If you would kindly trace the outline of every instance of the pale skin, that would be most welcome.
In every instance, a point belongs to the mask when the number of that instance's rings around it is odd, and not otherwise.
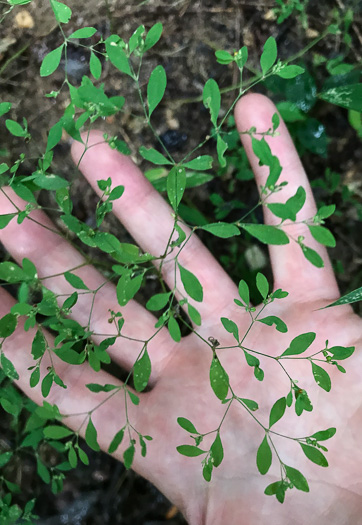
[[[216,524],[256,525],[359,524],[362,508],[362,453],[360,443],[362,428],[362,321],[348,305],[315,311],[336,300],[340,295],[326,250],[311,238],[305,224],[284,227],[293,238],[304,235],[308,246],[318,251],[326,265],[321,269],[315,268],[305,259],[296,243],[269,248],[275,289],[280,288],[289,292],[287,299],[276,300],[266,308],[265,315],[277,315],[288,325],[288,333],[282,334],[270,327],[256,323],[244,342],[246,347],[273,356],[280,355],[297,335],[307,332],[318,333],[309,353],[323,349],[327,338],[331,345],[356,346],[355,355],[342,363],[348,372],[342,375],[334,366],[326,366],[332,381],[332,390],[328,393],[318,387],[313,379],[310,362],[299,360],[283,361],[290,375],[309,393],[315,410],[297,417],[292,407],[275,427],[276,432],[293,437],[302,437],[330,427],[337,427],[337,434],[327,443],[329,468],[318,467],[305,458],[298,443],[281,437],[273,438],[280,457],[286,464],[299,469],[308,478],[310,493],[288,489],[284,505],[263,494],[266,485],[281,478],[276,455],[269,473],[263,477],[257,472],[255,456],[265,432],[237,402],[232,405],[221,428],[225,457],[223,463],[214,471],[211,483],[204,482],[201,472],[201,458],[186,458],[176,452],[176,446],[194,442],[177,424],[178,415],[190,419],[202,433],[218,428],[225,409],[210,388],[209,371],[212,354],[210,348],[194,333],[175,344],[165,328],[151,341],[148,348],[152,363],[151,390],[140,395],[140,406],[129,405],[129,418],[137,430],[154,438],[144,459],[137,448],[133,469],[155,484],[183,513],[191,525]],[[125,185],[124,195],[114,203],[113,211],[144,251],[157,255],[162,254],[173,225],[171,209],[130,160],[103,144],[89,148],[80,164],[80,170],[98,194],[97,180],[111,177],[114,185]],[[194,234],[180,256],[180,263],[198,276],[204,291],[204,301],[196,305],[204,321],[197,331],[203,338],[214,337],[224,346],[235,345],[233,338],[222,326],[220,317],[234,319],[243,335],[250,323],[250,316],[234,304],[233,299],[238,297],[237,287]],[[48,277],[68,270],[82,263],[82,255],[57,234],[28,219],[19,226],[14,219],[0,234],[0,240],[19,264],[25,256],[36,265],[40,277]],[[258,401],[260,409],[253,414],[266,426],[273,402],[289,392],[289,380],[276,361],[261,357],[265,378],[262,384],[255,379],[239,349],[220,350],[220,360],[228,373],[233,390],[237,395]],[[97,374],[88,365],[70,366],[53,356],[55,368],[68,388],[54,387],[46,401],[57,404],[62,414],[87,413],[108,395],[93,394],[84,385],[88,383],[122,384],[103,370]],[[307,202],[296,218],[299,222],[312,217],[316,209],[308,180],[285,125],[281,122],[280,136],[266,139],[283,167],[280,181],[288,181],[288,186],[270,198],[270,202],[285,202],[301,184],[307,191]],[[28,367],[34,364],[30,351],[34,330],[25,333],[20,324],[17,330],[4,344],[4,351],[19,372],[18,386],[37,403],[43,403],[40,387],[30,388]],[[236,105],[235,118],[240,132],[256,125],[257,131],[267,131],[276,108],[267,97],[251,93]],[[112,439],[125,422],[123,394],[117,394],[92,414],[101,448],[107,450]],[[109,309],[119,312],[114,286],[108,282],[96,295],[90,328],[96,334],[114,334],[109,323]],[[131,302],[122,310],[125,320],[124,334],[130,338],[147,339],[154,333],[155,317],[136,302]],[[127,370],[131,368],[142,346],[127,339],[118,339],[109,351],[113,360]],[[71,314],[81,325],[87,325],[92,295],[81,295]],[[1,214],[14,213],[14,204],[23,209],[24,203],[8,187],[0,193]],[[87,266],[75,271],[92,290],[104,283],[104,277],[92,267]],[[252,163],[258,188],[265,183],[266,169],[259,166],[252,152],[249,136],[240,135]],[[58,294],[71,294],[74,290],[61,275],[45,279],[44,284]],[[5,290],[1,290],[0,315],[5,315],[15,301]],[[174,282],[173,265],[165,263],[162,268],[165,281],[172,287]],[[65,418],[64,423],[76,431],[84,419],[84,415]],[[42,211],[38,210],[30,215],[40,223],[55,228]],[[75,142],[72,147],[73,160],[77,163],[85,147]],[[102,143],[102,133],[91,132],[89,144]],[[278,225],[279,219],[266,212],[265,223]],[[114,454],[119,460],[128,444],[127,440]],[[41,369],[42,378],[49,363],[45,357]],[[213,433],[204,446],[212,444]],[[93,338],[98,342],[105,338],[99,335]]]

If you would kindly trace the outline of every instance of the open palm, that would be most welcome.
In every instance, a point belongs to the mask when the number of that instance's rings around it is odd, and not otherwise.
[[[293,238],[304,235],[307,245],[318,251],[325,263],[323,270],[312,266],[303,256],[297,243],[269,248],[275,288],[290,292],[287,298],[275,301],[266,307],[264,315],[277,315],[287,324],[289,332],[282,334],[271,327],[256,322],[243,342],[245,347],[273,357],[280,355],[298,334],[315,331],[317,336],[310,349],[312,354],[324,348],[326,339],[331,345],[360,346],[345,365],[348,374],[343,375],[333,366],[328,367],[333,389],[328,393],[316,386],[309,361],[286,359],[283,364],[291,377],[308,392],[315,410],[298,417],[291,407],[274,429],[287,436],[302,437],[336,426],[337,435],[328,443],[330,467],[325,469],[308,461],[295,441],[275,436],[274,443],[282,461],[302,471],[308,480],[311,492],[288,491],[284,505],[263,494],[265,486],[280,478],[279,463],[274,453],[272,467],[264,478],[257,471],[255,456],[264,435],[262,428],[240,404],[233,402],[220,429],[225,461],[214,471],[211,483],[205,482],[201,474],[200,458],[187,458],[175,452],[177,445],[195,443],[177,423],[177,416],[186,417],[194,423],[200,433],[216,431],[228,406],[219,401],[211,389],[209,372],[213,352],[205,342],[210,337],[219,341],[221,347],[235,346],[235,339],[223,328],[220,317],[234,320],[242,336],[250,327],[250,315],[233,302],[238,296],[237,287],[194,234],[179,256],[180,264],[195,274],[203,286],[205,300],[197,305],[202,317],[202,326],[176,344],[165,327],[147,345],[152,364],[151,390],[140,395],[140,406],[128,405],[128,418],[139,432],[152,435],[146,458],[136,453],[133,465],[136,471],[150,480],[183,511],[191,524],[270,524],[360,523],[362,488],[362,453],[358,442],[362,427],[362,364],[360,354],[362,322],[348,306],[316,311],[337,298],[339,293],[326,250],[308,236],[308,229],[303,223],[284,227]],[[131,161],[102,143],[102,133],[92,132],[88,144],[93,145],[81,160],[80,169],[98,194],[97,180],[111,177],[113,186],[124,185],[124,196],[113,205],[114,213],[146,253],[162,254],[173,226],[171,210]],[[13,221],[1,233],[0,239],[18,263],[26,256],[34,263],[45,285],[58,295],[75,291],[60,273],[83,264],[83,257],[54,231],[54,226],[42,211],[35,211],[20,226]],[[225,348],[217,352],[236,395],[257,401],[260,410],[252,414],[267,427],[271,405],[290,390],[290,381],[278,362],[265,356],[259,358],[266,377],[262,383],[256,380],[240,348]],[[68,389],[53,388],[47,400],[58,405],[62,414],[87,413],[110,394],[93,394],[84,386],[89,383],[122,384],[103,370],[97,373],[87,364],[72,367],[55,358],[54,366]],[[115,289],[111,283],[104,284],[104,277],[92,267],[84,266],[75,271],[92,291],[101,287],[95,296],[83,294],[72,310],[72,317],[95,333],[94,340],[98,343],[111,333],[108,310],[119,311]],[[109,350],[112,360],[126,369],[131,369],[142,347],[139,341],[150,338],[155,331],[155,317],[132,300],[121,310],[125,319],[124,333],[129,339],[118,339]],[[308,200],[298,216],[298,223],[313,216],[316,210],[309,184],[285,125],[280,124],[280,136],[269,141],[273,152],[279,157],[283,170],[281,178],[289,183],[280,195],[273,195],[274,202],[286,200],[302,185],[306,191]],[[41,405],[42,399],[40,388],[30,389],[28,368],[34,364],[29,348],[35,333],[19,327],[3,347],[20,374],[19,387]],[[125,422],[124,403],[120,393],[98,408],[92,416],[101,448],[107,450],[112,439]],[[237,104],[235,115],[239,131],[255,126],[262,132],[269,127],[275,106],[262,95],[248,95]],[[0,195],[1,213],[13,213],[15,204],[21,210],[25,205],[9,188]],[[252,153],[249,137],[242,136],[258,185],[265,184],[265,172]],[[163,278],[172,288],[175,280],[174,265],[166,262],[163,266]],[[0,316],[7,314],[14,300],[1,290]],[[71,416],[64,421],[73,429],[78,429],[85,416]],[[74,142],[72,154],[77,162],[84,148]],[[216,433],[206,436],[201,446],[207,451]],[[265,223],[278,224],[278,218],[266,212]],[[120,459],[128,444],[127,440],[114,454]],[[49,363],[44,359],[41,366],[43,376]]]

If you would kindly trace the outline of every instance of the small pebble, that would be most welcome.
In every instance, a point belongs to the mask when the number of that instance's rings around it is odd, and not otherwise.
[[[15,22],[18,28],[30,29],[34,27],[34,20],[33,18],[27,10],[21,10],[16,14],[15,18]]]

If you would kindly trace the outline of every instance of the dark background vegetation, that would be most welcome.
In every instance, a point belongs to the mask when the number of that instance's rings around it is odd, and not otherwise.
[[[328,64],[339,57],[344,62],[355,64],[361,61],[361,4],[351,0],[309,1],[306,11],[307,25],[302,23],[297,10],[279,25],[272,10],[277,4],[268,0],[166,0],[132,1],[66,0],[73,11],[72,20],[64,28],[67,35],[82,26],[93,26],[99,29],[92,42],[116,32],[126,41],[141,23],[148,29],[157,21],[164,24],[163,38],[147,55],[144,62],[142,81],[145,87],[151,71],[158,64],[164,65],[168,80],[164,101],[153,115],[154,128],[178,159],[195,146],[210,132],[209,113],[198,100],[207,79],[213,77],[221,88],[228,88],[238,81],[237,65],[223,66],[216,62],[214,52],[219,49],[236,50],[248,45],[251,71],[245,73],[249,77],[256,71],[264,42],[271,35],[276,38],[280,57],[285,59],[297,53],[351,8],[354,12],[353,23],[340,35],[326,37],[296,63],[306,66],[308,74],[289,89],[276,81],[258,85],[253,91],[268,93],[275,102],[291,100],[309,116],[304,124],[292,123],[290,127],[313,185],[318,203],[337,204],[337,212],[326,224],[336,236],[338,246],[330,252],[342,294],[361,286],[362,266],[361,221],[362,217],[361,140],[348,119],[348,111],[312,97],[313,85],[319,92],[327,82],[335,82],[328,70]],[[90,467],[80,467],[66,475],[63,492],[55,496],[37,475],[33,457],[23,455],[13,463],[6,476],[22,486],[22,494],[15,499],[21,504],[34,497],[39,498],[34,511],[41,517],[36,523],[43,525],[131,524],[135,525],[184,524],[182,516],[153,486],[105,454],[93,452],[84,444],[91,460]],[[27,154],[20,173],[29,175],[36,167],[36,160],[45,150],[48,130],[61,116],[70,98],[65,88],[56,100],[43,95],[59,88],[64,78],[64,64],[49,78],[39,78],[39,68],[44,55],[62,43],[63,39],[47,1],[34,0],[31,4],[15,9],[0,26],[0,100],[14,104],[8,117],[21,122],[23,116],[27,117],[32,138],[25,148],[23,141],[10,135],[2,123],[0,130],[0,162],[14,163],[22,151]],[[257,192],[241,147],[234,141],[227,168],[213,170],[214,179],[204,185],[187,191],[184,201],[198,221],[235,220],[257,201]],[[157,147],[156,142],[146,123],[138,100],[130,81],[109,63],[103,62],[102,82],[108,95],[123,95],[126,99],[124,112],[96,124],[110,134],[118,134],[129,144],[134,160],[145,169],[151,168],[137,154],[140,145]],[[259,269],[270,277],[266,248],[255,240],[238,238],[223,242],[208,235],[205,240],[236,282],[242,276],[251,282]],[[97,198],[73,166],[69,155],[70,141],[65,133],[61,142],[55,149],[53,172],[73,180],[72,193],[75,216],[93,226]],[[71,82],[79,86],[83,75],[88,75],[89,51],[75,45],[69,47],[68,75]],[[23,422],[21,418],[16,426],[12,425],[10,416],[0,408],[0,452],[11,449],[20,441]],[[223,111],[227,110],[237,94],[236,90],[228,90],[222,98]],[[110,217],[104,227],[122,237],[126,233]],[[360,81],[359,68],[344,78],[337,79],[341,84]],[[55,206],[55,202],[41,191],[38,201],[47,206]],[[54,452],[44,449],[44,458],[52,465]],[[202,153],[212,154],[214,145],[209,143]],[[360,303],[355,303],[355,310],[361,313]],[[256,220],[262,221],[262,214],[256,214]]]

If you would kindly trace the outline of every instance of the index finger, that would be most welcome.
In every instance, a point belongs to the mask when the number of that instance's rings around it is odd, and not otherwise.
[[[291,239],[289,244],[275,246],[269,244],[269,250],[274,278],[274,287],[285,289],[300,300],[317,298],[334,299],[339,296],[338,287],[326,248],[320,244],[312,237],[306,224],[294,224],[287,226],[282,226],[284,230],[296,239],[301,235],[305,238],[305,245],[316,251],[322,258],[324,262],[324,268],[318,268],[310,263],[304,256],[298,243]],[[317,210],[312,191],[306,174],[285,123],[281,120],[278,128],[279,136],[265,138],[271,149],[273,155],[277,156],[282,167],[282,171],[277,184],[285,181],[289,183],[281,191],[270,196],[267,203],[284,202],[295,194],[300,185],[306,190],[306,200],[304,206],[297,215],[297,222],[303,221],[312,217],[316,214]],[[239,101],[235,109],[235,118],[238,130],[244,131],[255,125],[257,132],[264,132],[270,128],[273,114],[278,112],[271,99],[259,94],[248,94]],[[258,187],[265,185],[268,168],[259,164],[259,159],[254,155],[250,135],[241,134],[241,140],[253,169]],[[270,210],[265,206],[264,211],[265,224],[274,225],[280,224],[281,219],[272,214]]]

